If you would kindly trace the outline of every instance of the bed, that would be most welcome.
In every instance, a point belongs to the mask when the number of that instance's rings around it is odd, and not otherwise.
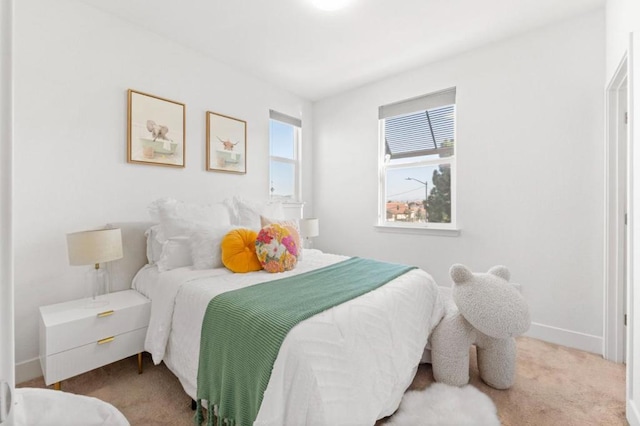
[[[283,425],[374,424],[376,420],[390,415],[396,410],[405,391],[413,379],[431,331],[443,316],[443,307],[434,281],[425,271],[414,269],[379,288],[314,316],[295,326],[287,335],[278,354],[254,425]],[[293,271],[277,274],[262,271],[236,275],[225,268],[197,270],[187,266],[160,273],[155,265],[143,265],[132,280],[132,287],[152,300],[152,310],[145,348],[152,355],[154,363],[164,362],[180,381],[186,393],[194,400],[196,395],[201,325],[209,301],[217,295],[231,290],[306,272],[343,261],[347,257],[305,249],[302,259]],[[113,265],[120,282],[128,278],[135,266],[145,262],[137,251],[144,251],[145,240],[140,238],[140,230],[149,224],[115,224],[122,229],[126,255],[137,257],[137,263],[129,259],[127,265]],[[135,244],[127,244],[130,238],[135,239]]]

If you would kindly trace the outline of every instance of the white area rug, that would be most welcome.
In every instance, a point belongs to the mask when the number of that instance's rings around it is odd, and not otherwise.
[[[492,400],[486,395],[471,385],[460,388],[440,383],[435,383],[421,391],[410,391],[405,394],[399,408],[386,425],[402,426],[453,425],[457,426],[464,425],[499,426],[500,422],[497,416],[497,410]]]
[[[14,425],[43,426],[129,426],[130,424],[121,412],[112,405],[96,398],[59,391],[34,388],[20,388],[15,390]]]

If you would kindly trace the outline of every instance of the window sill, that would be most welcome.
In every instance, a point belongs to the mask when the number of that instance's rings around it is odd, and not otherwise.
[[[304,201],[300,201],[295,199],[284,197],[273,196],[269,196],[269,202],[276,203],[280,203],[284,205],[304,205],[305,203]]]
[[[400,233],[411,234],[418,235],[416,234],[429,235],[455,237],[460,236],[462,230],[457,228],[449,229],[433,228],[418,226],[404,226],[382,225],[375,225],[376,230],[379,232]]]

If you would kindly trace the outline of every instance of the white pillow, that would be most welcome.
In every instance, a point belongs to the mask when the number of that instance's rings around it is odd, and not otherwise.
[[[276,221],[285,219],[282,203],[276,201],[268,202],[256,202],[243,199],[237,196],[234,196],[233,201],[235,213],[235,219],[234,224],[243,227],[258,231],[262,228],[261,223],[260,216],[269,217]]]
[[[145,231],[145,235],[147,239],[147,247],[146,251],[147,255],[148,263],[152,265],[156,263],[159,260],[162,253],[162,243],[161,241],[165,240],[162,234],[160,225],[154,225]]]
[[[170,238],[162,244],[162,252],[160,258],[157,262],[157,267],[160,272],[165,272],[180,267],[188,266],[192,265],[191,252],[189,241],[189,237],[174,237]]]
[[[191,234],[189,239],[190,243],[192,262],[195,269],[210,269],[223,267],[221,256],[221,244],[222,240],[227,233],[233,229],[239,228],[236,226],[228,226],[212,229],[198,229]]]
[[[231,221],[229,209],[223,203],[203,204],[196,204],[179,201],[172,198],[162,198],[151,203],[148,208],[150,214],[153,219],[159,221],[162,229],[162,236],[165,240],[173,237],[189,235],[197,227],[213,228],[231,225]]]

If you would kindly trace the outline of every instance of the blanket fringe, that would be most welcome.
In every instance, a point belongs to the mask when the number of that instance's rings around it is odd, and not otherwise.
[[[216,404],[212,404],[207,406],[207,426],[235,426],[235,421],[231,419],[220,419],[218,413],[218,408]],[[197,399],[196,404],[196,412],[193,421],[195,425],[200,426],[204,423],[204,415],[203,408],[202,399]]]
[[[236,426],[236,422],[235,419],[224,418],[220,418],[217,405],[213,404],[207,407],[207,426]],[[197,399],[196,404],[196,410],[193,421],[196,426],[201,426],[204,421],[204,417],[202,399]]]
[[[193,421],[195,425],[200,426],[204,420],[204,418],[202,410],[202,401],[201,399],[197,399],[196,404],[196,412],[195,412]]]
[[[216,422],[214,423],[218,426],[236,426],[236,423],[234,419],[224,418],[220,418],[218,411],[218,407],[214,406],[213,414],[211,417],[212,420],[215,416],[215,418]],[[208,425],[209,426],[214,426],[214,425],[213,421],[211,420]]]

